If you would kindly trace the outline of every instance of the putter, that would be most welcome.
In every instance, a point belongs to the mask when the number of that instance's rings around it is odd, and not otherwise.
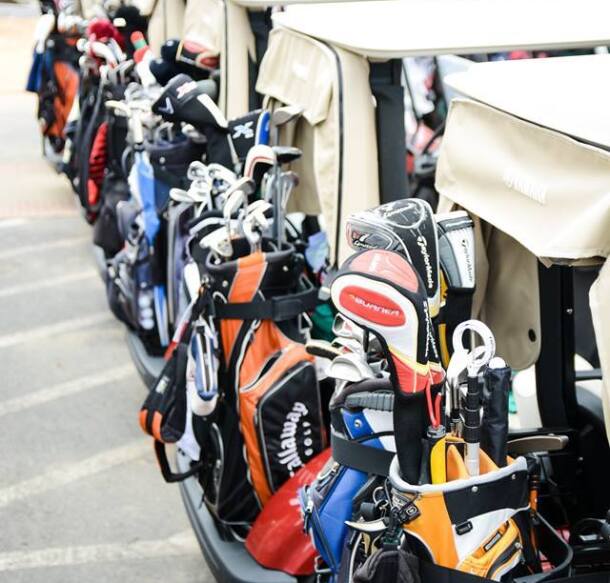
[[[288,105],[276,109],[271,115],[270,124],[274,132],[274,140],[276,145],[279,144],[279,133],[281,128],[294,121],[295,121],[301,117],[303,113],[303,108],[296,105]]]
[[[481,426],[481,417],[480,413],[481,401],[481,388],[479,380],[479,375],[495,355],[495,339],[490,329],[484,324],[477,320],[469,320],[458,325],[453,334],[453,344],[456,351],[466,352],[463,342],[464,334],[476,333],[481,337],[483,350],[473,350],[468,353],[467,372],[467,391],[464,405],[463,420],[463,435],[465,443],[465,464],[470,476],[479,476],[479,457]]]

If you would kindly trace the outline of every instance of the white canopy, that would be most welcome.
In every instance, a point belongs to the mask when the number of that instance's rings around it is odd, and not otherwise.
[[[445,82],[459,93],[533,123],[606,148],[610,148],[610,115],[606,114],[610,99],[610,54],[546,59],[531,59],[477,64],[466,71],[447,76]]]
[[[428,55],[485,53],[519,49],[527,50],[590,47],[610,43],[610,3],[606,0],[380,0],[362,2],[291,6],[284,12],[273,15],[276,24],[371,58],[385,59],[399,57]]]

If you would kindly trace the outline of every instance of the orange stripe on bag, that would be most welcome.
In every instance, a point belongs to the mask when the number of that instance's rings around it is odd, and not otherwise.
[[[140,426],[145,433],[149,434],[146,423],[148,414],[148,410],[144,409],[142,409],[139,414],[139,422]]]
[[[163,418],[160,412],[155,411],[153,415],[152,428],[152,433],[153,437],[159,441],[163,442],[160,431],[161,429],[161,425]]]
[[[252,301],[258,289],[264,275],[267,265],[263,253],[255,253],[242,258],[237,261],[237,270],[227,299],[229,303],[244,303]],[[229,364],[232,349],[242,324],[242,320],[225,319],[220,321],[221,337],[226,364]]]

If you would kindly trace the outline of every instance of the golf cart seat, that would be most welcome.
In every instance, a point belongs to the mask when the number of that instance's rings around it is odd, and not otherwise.
[[[607,6],[604,0],[589,0],[576,11],[571,0],[513,1],[434,0],[435,26],[405,30],[405,22],[428,22],[431,8],[429,0],[389,0],[382,2],[359,2],[293,6],[273,15],[274,28],[269,35],[269,45],[261,62],[256,89],[267,98],[270,109],[287,105],[302,107],[303,115],[282,143],[291,143],[304,151],[304,157],[293,167],[302,181],[292,195],[288,210],[322,215],[331,248],[331,263],[339,264],[351,253],[344,237],[346,219],[351,214],[407,195],[406,185],[403,89],[401,85],[402,58],[449,54],[489,53],[514,49],[530,50],[597,46],[610,36],[603,28]]]

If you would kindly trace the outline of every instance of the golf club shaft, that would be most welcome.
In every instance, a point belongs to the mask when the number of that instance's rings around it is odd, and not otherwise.
[[[478,375],[471,375],[469,371],[467,383],[467,391],[464,410],[464,420],[463,435],[465,443],[465,462],[467,470],[471,476],[479,476],[479,447],[481,427],[480,426],[480,388]]]

